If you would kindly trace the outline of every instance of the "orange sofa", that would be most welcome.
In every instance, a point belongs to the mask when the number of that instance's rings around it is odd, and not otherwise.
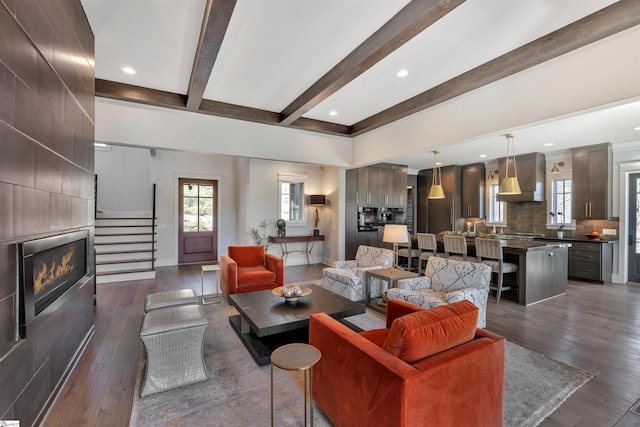
[[[284,264],[282,258],[264,252],[264,246],[228,246],[228,254],[220,257],[220,286],[224,297],[228,300],[230,294],[255,291],[275,288],[284,284]]]
[[[464,301],[429,309],[396,299],[389,299],[387,307],[387,328],[357,333],[323,313],[311,315],[309,342],[320,350],[322,355],[313,372],[313,393],[315,401],[336,427],[361,425],[372,426],[416,427],[421,426],[501,426],[503,422],[505,339],[488,331],[476,327],[478,310],[472,302]]]

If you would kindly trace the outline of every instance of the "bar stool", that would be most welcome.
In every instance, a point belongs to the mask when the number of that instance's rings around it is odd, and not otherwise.
[[[476,262],[476,258],[467,255],[467,245],[465,236],[449,235],[444,235],[444,247],[445,253],[448,258],[473,262]]]
[[[407,271],[412,271],[412,258],[418,259],[418,268],[420,267],[420,263],[419,259],[420,253],[419,249],[414,249],[410,246],[412,246],[412,242],[410,234],[408,234],[408,242],[407,247],[400,243],[397,245],[399,246],[398,253],[398,257],[404,257],[408,259],[407,266]]]
[[[418,247],[420,251],[418,269],[418,274],[422,273],[430,256],[438,256],[437,249],[437,243],[435,234],[427,233],[417,233]],[[425,264],[423,268],[423,260]]]
[[[478,257],[478,261],[491,267],[493,272],[498,275],[497,284],[491,284],[490,289],[496,291],[496,303],[499,303],[500,297],[502,292],[507,290],[516,289],[518,286],[504,286],[503,281],[503,273],[518,273],[518,267],[516,264],[503,261],[503,253],[502,248],[504,241],[497,239],[492,239],[476,238],[476,254]],[[517,274],[516,276],[516,284],[517,282]]]

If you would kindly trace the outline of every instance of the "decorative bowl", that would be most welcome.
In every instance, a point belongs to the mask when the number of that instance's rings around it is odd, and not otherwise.
[[[301,285],[284,285],[286,286],[277,287],[272,290],[272,294],[276,296],[283,297],[286,302],[297,302],[300,298],[308,295],[312,292],[311,288]]]
[[[590,239],[599,239],[604,235],[602,234],[596,234],[588,233],[590,234],[585,234],[585,238],[586,237]]]

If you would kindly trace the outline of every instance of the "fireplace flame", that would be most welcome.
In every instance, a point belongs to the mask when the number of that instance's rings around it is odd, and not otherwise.
[[[53,260],[49,269],[45,263],[41,261],[41,269],[35,278],[34,276],[34,294],[36,294],[61,277],[72,271],[74,267],[70,263],[73,253],[73,248],[70,248],[68,252],[62,256],[59,266],[56,260]]]

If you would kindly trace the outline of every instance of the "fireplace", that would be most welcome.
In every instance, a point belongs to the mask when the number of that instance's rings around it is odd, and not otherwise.
[[[88,230],[84,230],[25,242],[18,244],[19,282],[19,328],[20,338],[26,338],[27,325],[39,314],[52,304],[70,288],[85,276],[88,271]]]

